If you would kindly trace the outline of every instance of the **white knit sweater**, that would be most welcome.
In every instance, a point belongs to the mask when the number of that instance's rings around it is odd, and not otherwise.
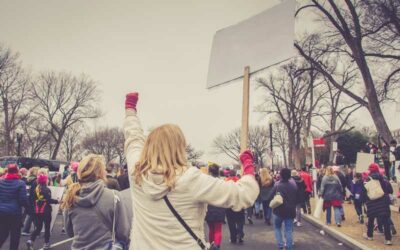
[[[168,187],[163,183],[163,177],[159,175],[150,175],[141,186],[135,185],[132,178],[130,178],[134,217],[131,235],[131,243],[130,250],[165,250],[169,249],[196,250],[201,249],[194,240],[173,215],[162,198],[167,194],[171,203],[180,215],[196,234],[204,241],[204,220],[208,204],[220,207],[231,208],[238,211],[253,204],[259,194],[259,186],[252,175],[244,175],[239,182],[227,182],[204,174],[194,167],[190,168],[177,178],[175,189],[168,193]],[[128,165],[129,175],[132,176],[135,164],[138,160],[144,143],[145,137],[135,110],[127,110],[124,124],[125,144],[125,153]]]

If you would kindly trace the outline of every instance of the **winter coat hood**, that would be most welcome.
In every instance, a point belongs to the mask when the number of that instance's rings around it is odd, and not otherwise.
[[[97,204],[104,191],[105,185],[104,181],[102,180],[98,180],[95,182],[87,183],[83,184],[83,186],[80,191],[78,196],[76,198],[76,204],[81,207],[92,207]]]
[[[159,200],[163,198],[169,191],[169,187],[165,184],[164,180],[164,176],[160,174],[157,174],[149,173],[147,178],[143,176],[142,188],[144,193],[149,196],[154,200]]]

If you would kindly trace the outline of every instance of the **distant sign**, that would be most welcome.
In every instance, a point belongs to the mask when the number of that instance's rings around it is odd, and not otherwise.
[[[207,88],[211,88],[239,78],[243,76],[244,66],[250,66],[251,73],[255,72],[286,60],[294,56],[294,14],[296,1],[292,0],[288,0],[236,25],[228,27],[217,32],[214,36],[208,73]]]
[[[373,163],[374,163],[375,157],[375,155],[374,154],[362,153],[357,153],[356,170],[356,172],[361,173],[362,173],[368,170],[370,164]]]

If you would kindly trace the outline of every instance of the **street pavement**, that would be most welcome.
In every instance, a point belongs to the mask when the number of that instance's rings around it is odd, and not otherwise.
[[[234,245],[229,242],[229,231],[227,225],[224,225],[223,230],[223,243],[221,249],[228,250],[258,250],[277,249],[273,228],[264,224],[262,220],[254,220],[254,224],[252,225],[245,224],[245,241],[243,245]],[[338,241],[326,235],[321,235],[317,228],[308,223],[304,222],[302,227],[296,227],[294,233],[295,250],[308,250],[319,249],[324,250],[331,249],[335,249],[339,250],[344,249],[350,249],[342,244]],[[62,223],[61,216],[58,216],[57,220],[52,232],[51,239],[51,244],[56,245],[51,248],[57,250],[65,250],[70,249],[71,243],[70,241],[60,244],[69,238],[65,235],[61,234]],[[43,233],[35,243],[34,249],[40,249],[43,245]],[[20,243],[20,250],[26,249],[25,243],[28,237],[22,235]],[[9,248],[8,241],[1,249],[8,250]],[[93,226],[96,226],[95,221]]]

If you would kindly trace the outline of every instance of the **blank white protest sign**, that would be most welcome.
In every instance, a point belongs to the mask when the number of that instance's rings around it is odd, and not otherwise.
[[[240,23],[223,29],[216,32],[213,41],[210,60],[207,83],[207,88],[211,88],[242,77],[244,66],[250,66],[250,74],[286,60],[294,56],[295,54],[293,43],[294,43],[294,16],[296,0],[286,0],[286,1]]]

